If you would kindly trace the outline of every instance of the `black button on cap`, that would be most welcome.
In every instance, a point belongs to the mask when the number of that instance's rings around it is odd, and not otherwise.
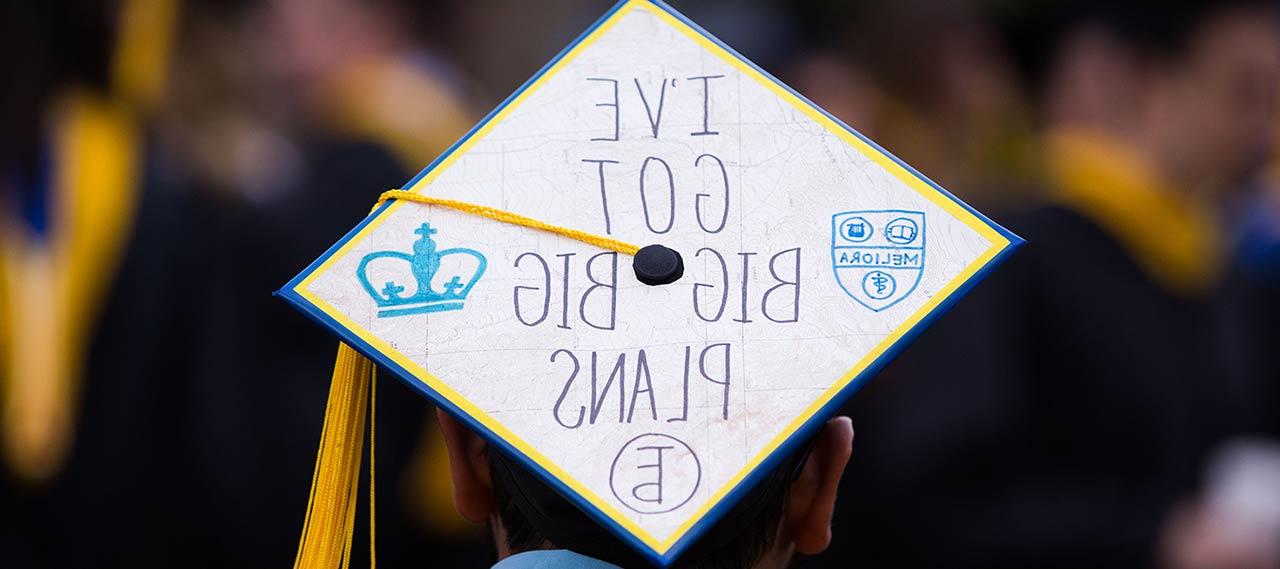
[[[682,277],[684,268],[681,255],[676,251],[661,245],[653,244],[641,248],[635,255],[633,261],[633,269],[638,280],[645,284],[653,286],[672,283]]]

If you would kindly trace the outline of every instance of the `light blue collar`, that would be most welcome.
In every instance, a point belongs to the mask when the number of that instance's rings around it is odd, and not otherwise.
[[[615,565],[601,561],[566,550],[536,550],[513,555],[497,563],[492,569],[620,569]]]

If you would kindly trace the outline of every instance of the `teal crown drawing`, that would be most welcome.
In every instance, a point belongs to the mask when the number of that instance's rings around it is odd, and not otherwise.
[[[365,291],[373,298],[380,309],[377,317],[389,317],[455,310],[461,310],[470,291],[483,275],[487,265],[486,257],[477,251],[467,248],[452,248],[439,250],[431,236],[438,232],[427,223],[423,224],[413,232],[421,237],[413,243],[413,254],[397,251],[376,251],[363,257],[357,270],[357,276]],[[405,275],[411,275],[415,287],[411,296],[403,296],[408,283],[391,280],[384,281],[379,288],[370,281],[369,264],[381,259],[393,259],[407,263]],[[467,280],[463,280],[464,275],[453,275],[436,290],[432,283],[436,281],[443,260],[460,256],[473,257],[478,264]]]

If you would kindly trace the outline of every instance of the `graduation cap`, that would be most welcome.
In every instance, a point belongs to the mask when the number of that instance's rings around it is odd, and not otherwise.
[[[331,567],[348,553],[372,360],[484,437],[517,470],[553,491],[655,565],[670,565],[810,437],[867,379],[1021,241],[771,76],[665,4],[644,0],[619,3],[438,159],[399,190],[387,192],[371,214],[277,293],[342,339],[298,565]]]

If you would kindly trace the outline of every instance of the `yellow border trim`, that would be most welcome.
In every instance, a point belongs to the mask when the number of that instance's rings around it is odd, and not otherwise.
[[[633,10],[643,10],[658,17],[769,90],[821,125],[921,195],[961,221],[991,243],[990,247],[869,352],[790,423],[738,472],[667,537],[660,539],[649,533],[492,417],[463,397],[444,382],[357,324],[324,300],[309,292],[310,284],[406,202],[395,202],[344,244],[297,285],[294,291],[430,387],[526,455],[656,552],[662,555],[728,493],[807,421],[872,363],[1005,248],[1011,242],[972,213],[885,154],[879,151],[776,82],[668,12],[646,0],[630,0],[496,114],[479,130],[407,190],[419,193],[544,84]]]

